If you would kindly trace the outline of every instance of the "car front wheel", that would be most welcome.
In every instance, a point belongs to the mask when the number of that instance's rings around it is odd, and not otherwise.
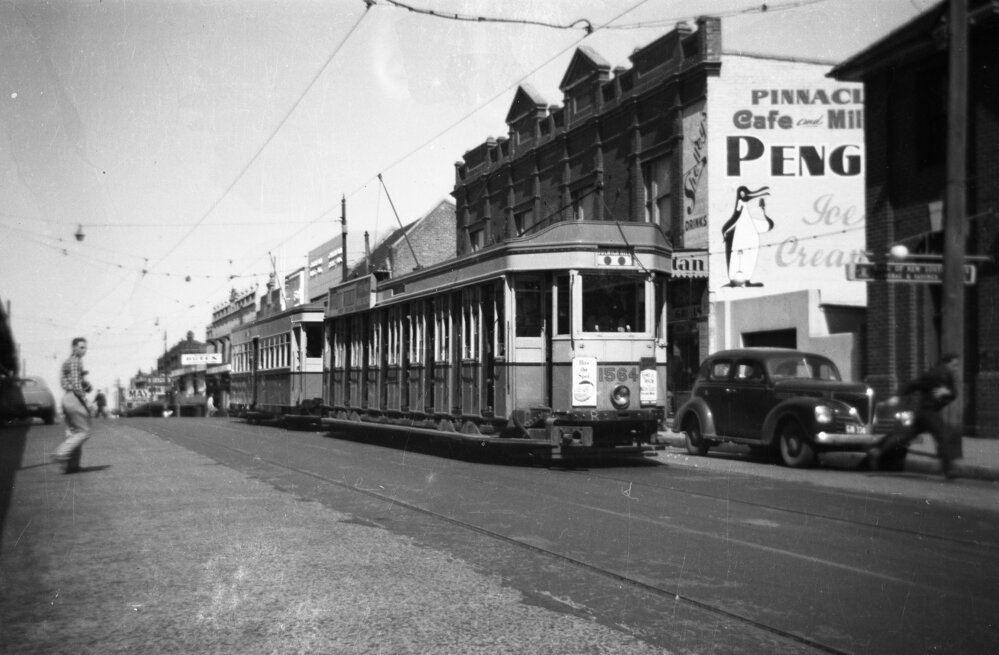
[[[704,438],[700,429],[699,420],[692,418],[685,421],[683,425],[686,449],[689,454],[702,456],[706,455],[709,449],[709,444]]]
[[[798,421],[791,419],[784,421],[781,425],[779,433],[779,444],[781,459],[786,466],[794,468],[804,468],[812,466],[815,461],[815,450],[808,440],[804,429]]]

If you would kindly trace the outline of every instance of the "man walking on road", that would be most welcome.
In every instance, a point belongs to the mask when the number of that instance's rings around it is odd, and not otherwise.
[[[72,340],[72,354],[63,364],[61,370],[61,385],[65,392],[62,403],[66,426],[66,439],[60,444],[52,455],[53,461],[62,464],[64,473],[79,472],[83,444],[90,435],[90,415],[86,401],[86,393],[90,391],[90,384],[85,379],[86,372],[83,368],[82,360],[87,350],[87,340],[78,336]]]
[[[938,364],[911,381],[900,390],[899,395],[904,396],[915,394],[919,395],[914,421],[907,428],[893,432],[868,453],[876,467],[882,454],[892,449],[905,446],[920,434],[926,432],[930,433],[936,443],[944,477],[950,479],[954,477],[952,470],[953,450],[952,438],[949,427],[940,412],[957,397],[955,381],[955,373],[959,370],[960,360],[956,354],[949,353],[942,356]],[[898,396],[894,396],[887,401],[893,406],[899,402]]]

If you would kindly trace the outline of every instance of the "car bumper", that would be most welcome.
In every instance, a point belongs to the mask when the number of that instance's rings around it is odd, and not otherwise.
[[[884,435],[869,432],[847,433],[821,431],[815,434],[815,441],[819,446],[840,449],[851,449],[862,450],[867,449],[875,445]]]

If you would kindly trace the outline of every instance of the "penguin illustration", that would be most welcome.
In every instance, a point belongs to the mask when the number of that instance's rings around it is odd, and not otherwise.
[[[735,204],[732,215],[722,228],[722,232],[726,247],[726,260],[729,282],[726,286],[762,286],[762,283],[754,283],[750,281],[756,262],[760,241],[759,235],[773,230],[774,222],[766,214],[764,197],[769,195],[769,187],[762,187],[753,191],[741,185],[737,190]]]

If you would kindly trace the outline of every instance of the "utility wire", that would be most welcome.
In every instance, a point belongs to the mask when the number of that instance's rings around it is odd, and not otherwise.
[[[518,24],[538,26],[564,30],[579,29],[585,30],[588,35],[593,33],[594,29],[589,19],[581,18],[566,24],[560,24],[543,21],[524,19],[517,19],[471,15],[464,15],[456,13],[442,12],[429,9],[415,7],[397,0],[383,0],[391,5],[415,13],[440,18],[457,21],[484,23]]]
[[[368,4],[364,12],[359,17],[315,74],[302,92],[254,154],[241,169],[233,180],[222,193],[202,215],[199,219],[184,235],[181,239],[156,262],[155,266],[164,261],[199,228],[238,184],[296,110],[309,92],[332,62],[345,44],[354,33],[366,15],[372,4]]]

